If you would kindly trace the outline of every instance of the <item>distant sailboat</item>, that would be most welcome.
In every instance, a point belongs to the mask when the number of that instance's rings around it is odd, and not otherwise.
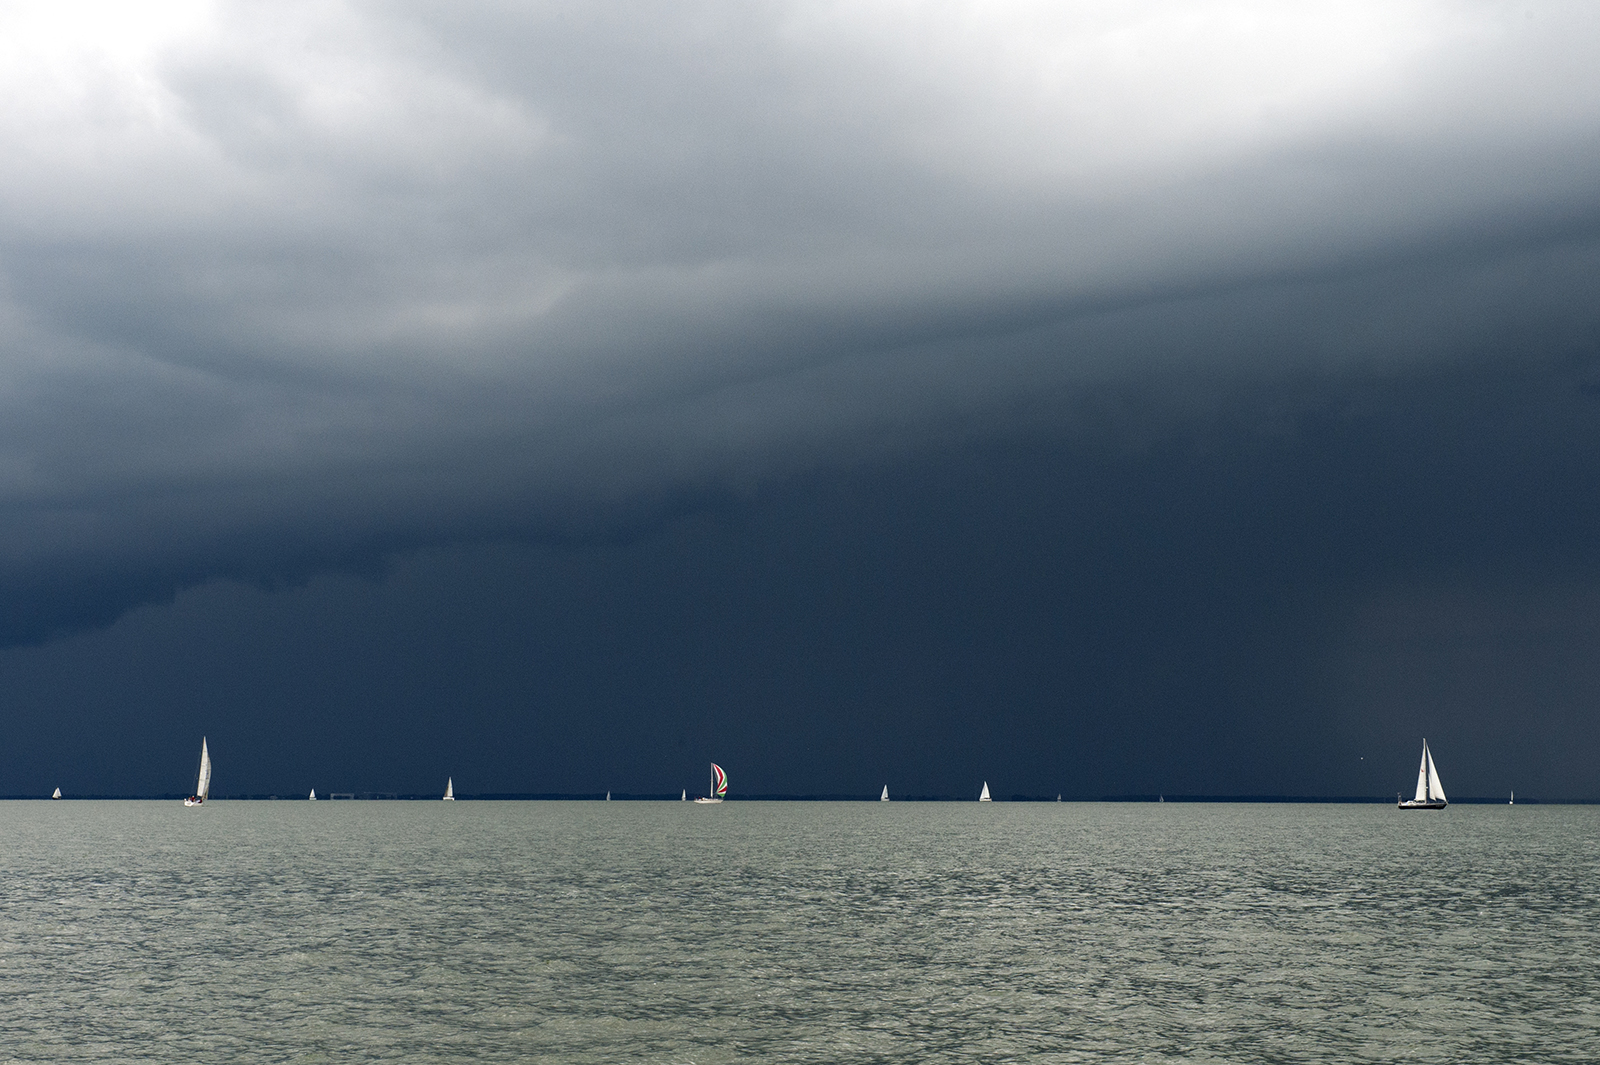
[[[687,801],[687,796],[686,789],[683,789],[681,796],[680,801]]]
[[[315,801],[317,797],[316,796],[314,788],[310,790],[309,799],[311,801]]]
[[[1428,809],[1433,810],[1444,809],[1447,805],[1447,800],[1438,776],[1426,739],[1424,739],[1418,778],[1414,798],[1410,800],[1400,800],[1396,802],[1399,809]]]
[[[51,797],[52,800],[59,800],[63,797],[60,789],[58,786],[54,791]]]
[[[1062,796],[1059,792],[1056,801],[1058,803],[1062,802]]]
[[[611,801],[611,793],[608,791],[605,796],[605,801]]]
[[[1510,798],[1507,805],[1514,805],[1514,789],[1510,794]],[[58,789],[55,797],[59,798],[59,789]]]
[[[700,804],[712,804],[724,802],[728,785],[727,775],[723,769],[715,763],[710,763],[711,777],[711,794],[704,797],[697,797],[694,802]]]
[[[208,797],[212,768],[206,738],[203,736],[198,777],[195,793],[183,801],[186,806],[201,806]]]
[[[988,802],[992,801],[989,789],[986,780],[983,784],[981,792],[978,801],[981,802]]]
[[[891,802],[888,790],[887,785],[884,785],[879,801],[884,802]]]
[[[454,801],[455,797],[453,793],[453,776],[447,779],[447,786],[445,794],[443,796],[443,801]]]

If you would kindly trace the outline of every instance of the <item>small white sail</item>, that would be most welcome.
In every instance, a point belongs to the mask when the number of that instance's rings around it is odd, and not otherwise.
[[[880,802],[889,802],[890,798],[887,785],[884,785],[880,798]]]
[[[58,800],[62,798],[62,794],[60,788],[56,787],[51,797],[54,800]]]
[[[983,802],[988,802],[992,801],[988,785],[985,780],[978,801]]]
[[[453,777],[447,778],[447,786],[446,791],[443,797],[444,801],[454,801],[455,797],[453,793]]]
[[[315,801],[317,797],[316,796],[314,788],[310,790],[309,799],[311,801]]]
[[[1425,742],[1424,746],[1428,783],[1428,800],[1442,803],[1448,801],[1441,785],[1436,767]]]
[[[1425,739],[1420,763],[1413,802],[1421,803],[1428,801],[1429,787],[1428,777],[1429,761],[1429,754]]]
[[[680,799],[680,801],[687,801],[687,796],[686,789],[683,789]]]
[[[606,793],[605,800],[607,802],[611,801],[611,794],[609,791]]]
[[[206,738],[203,736],[199,771],[195,796],[202,801],[207,800],[212,774],[212,768]]]

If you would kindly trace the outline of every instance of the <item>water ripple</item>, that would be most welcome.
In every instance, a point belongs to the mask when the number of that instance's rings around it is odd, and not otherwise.
[[[6,803],[0,823],[0,1061],[310,1062],[1063,1062],[1600,1061],[1599,809],[1584,807],[1454,807],[1440,815],[1401,814],[1386,806],[974,804],[385,803],[214,803],[199,811],[168,803]]]

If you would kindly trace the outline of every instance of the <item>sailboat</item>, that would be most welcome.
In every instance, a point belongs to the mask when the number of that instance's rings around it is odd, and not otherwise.
[[[891,802],[888,790],[887,785],[884,785],[879,801],[884,802]]]
[[[445,794],[443,796],[443,801],[454,801],[455,797],[453,793],[453,776],[447,779],[447,786]]]
[[[184,800],[185,806],[198,806],[203,804],[208,796],[212,770],[206,738],[203,736],[198,776],[196,789],[194,794]]]
[[[704,797],[697,797],[694,802],[700,804],[711,804],[723,802],[726,795],[728,784],[727,775],[723,769],[715,763],[710,763],[711,777],[711,794]]]
[[[611,801],[611,794],[608,790],[604,798],[607,802]]]
[[[1514,790],[1512,790],[1510,794],[1510,798],[1507,805],[1514,805]],[[59,789],[57,789],[57,793],[55,797],[59,797]]]
[[[687,801],[687,796],[686,789],[684,789],[681,794],[680,801]]]
[[[316,796],[314,788],[310,790],[309,799],[311,801],[315,801],[317,797]]]
[[[978,801],[981,802],[988,802],[992,801],[989,789],[986,780],[983,784],[981,792]]]
[[[62,797],[61,789],[59,787],[55,788],[51,797],[52,800],[60,800]]]
[[[1401,809],[1428,809],[1432,810],[1445,809],[1447,802],[1426,739],[1424,739],[1421,759],[1415,794],[1412,800],[1397,800],[1397,806]]]

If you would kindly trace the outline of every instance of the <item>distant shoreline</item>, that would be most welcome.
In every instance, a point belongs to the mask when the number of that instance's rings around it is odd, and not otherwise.
[[[1340,804],[1393,805],[1393,797],[1346,797],[1137,795],[1129,796],[1083,796],[1063,797],[1061,803],[1108,803],[1267,804]],[[506,793],[456,794],[456,799],[468,801],[605,801],[606,792],[592,793]],[[840,794],[789,795],[783,793],[729,797],[729,802],[879,802],[878,795]],[[316,801],[439,801],[439,794],[367,793],[340,793]],[[185,795],[174,793],[158,795],[124,795],[104,794],[64,795],[62,801],[85,800],[113,801],[181,801]],[[307,797],[264,794],[214,795],[211,801],[266,801],[307,802]],[[975,803],[975,796],[909,795],[893,797],[893,802],[938,803]],[[611,801],[636,802],[680,802],[680,794],[611,793]],[[1600,798],[1542,799],[1518,798],[1516,805],[1598,805]],[[1450,800],[1450,805],[1508,805],[1505,797],[1471,797]],[[998,803],[1056,803],[1055,796],[1014,795],[997,798]],[[0,796],[0,801],[54,801],[48,795],[16,794]]]

